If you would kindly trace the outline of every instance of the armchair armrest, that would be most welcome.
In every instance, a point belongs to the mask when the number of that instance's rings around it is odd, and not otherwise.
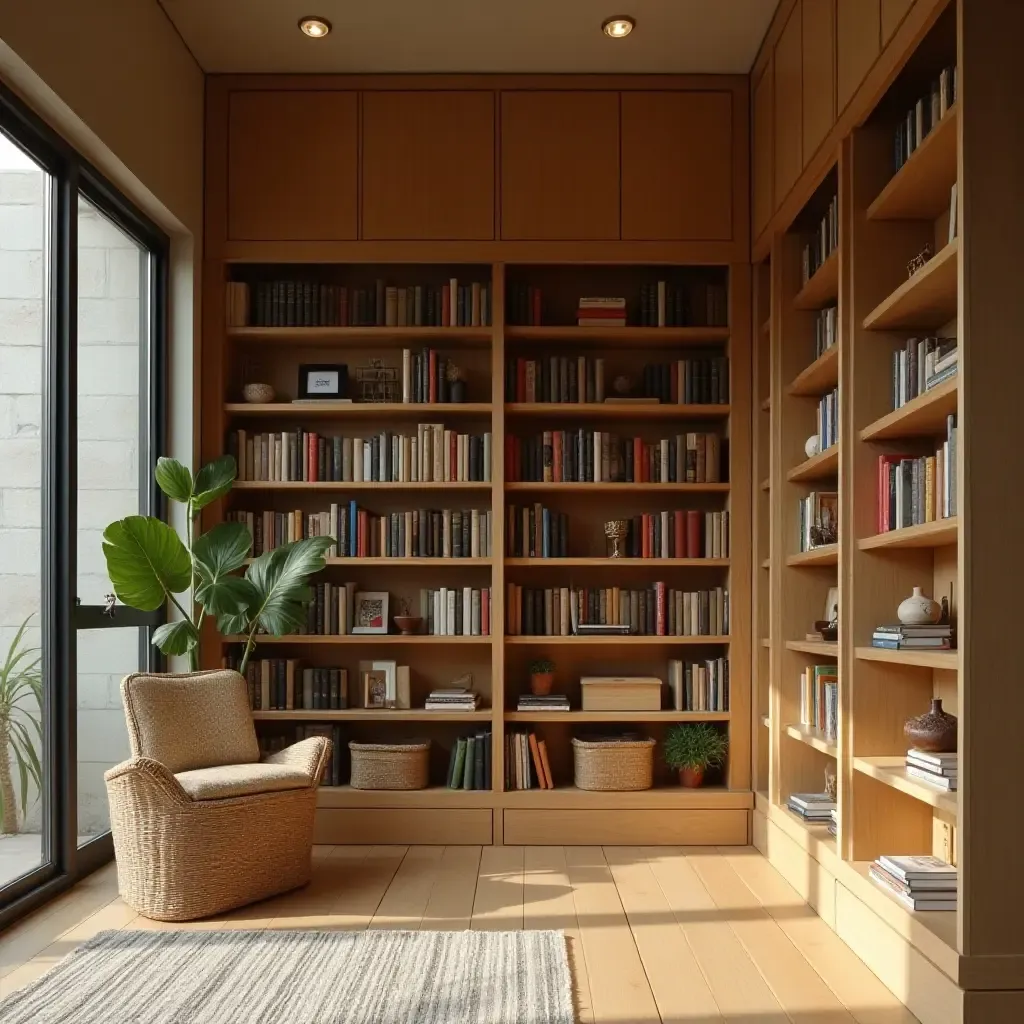
[[[333,745],[331,740],[322,736],[313,736],[291,745],[282,750],[261,759],[261,763],[284,765],[300,770],[309,776],[311,788],[319,785],[325,769],[330,759]]]
[[[118,788],[127,787],[147,790],[155,797],[164,799],[172,805],[188,806],[192,802],[172,772],[160,762],[146,757],[133,757],[117,765],[105,772],[104,779],[107,784]]]

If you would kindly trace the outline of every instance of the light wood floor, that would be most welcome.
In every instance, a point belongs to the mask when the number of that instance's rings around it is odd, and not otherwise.
[[[562,929],[568,935],[581,1022],[790,1024],[917,1024],[915,1019],[765,860],[752,848],[492,847],[317,847],[311,886],[223,917],[189,925],[166,925],[140,918],[118,898],[113,865],[104,869],[0,937],[0,996],[40,976],[84,940],[103,930],[127,928],[243,928]]]

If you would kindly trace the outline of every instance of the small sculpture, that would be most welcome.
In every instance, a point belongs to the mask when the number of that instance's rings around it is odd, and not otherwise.
[[[805,443],[804,450],[807,457],[812,458],[820,453],[820,436],[816,433],[809,436]]]
[[[609,555],[610,558],[620,558],[624,556],[621,547],[621,541],[628,535],[629,529],[629,520],[622,519],[607,521],[604,526],[604,531],[607,538],[611,541],[612,549]]]

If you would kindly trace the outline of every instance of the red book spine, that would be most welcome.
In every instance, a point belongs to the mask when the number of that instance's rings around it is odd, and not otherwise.
[[[314,432],[307,435],[307,480],[315,483],[318,479],[318,436]]]
[[[437,390],[437,353],[435,349],[430,349],[428,362],[429,384],[428,401],[435,404],[438,401]]]
[[[878,460],[877,487],[877,532],[882,533],[888,530],[888,469],[884,455],[879,455]]]
[[[366,512],[360,509],[357,513],[357,546],[356,557],[366,557],[365,545],[366,539]]]
[[[518,402],[526,402],[526,360],[520,357],[516,361],[516,381],[515,400]]]
[[[673,514],[674,540],[674,557],[679,558],[688,558],[684,524],[684,514],[682,510],[675,510]]]
[[[633,440],[633,482],[642,482],[643,478],[643,445],[641,437],[635,437]]]
[[[700,557],[701,547],[701,512],[694,510],[687,510],[686,514],[687,536],[687,551],[688,557]]]
[[[655,582],[656,606],[656,635],[661,636],[666,635],[666,586],[663,581]]]
[[[531,321],[532,325],[538,326],[542,324],[541,311],[541,291],[538,287],[531,290]]]
[[[564,433],[556,430],[553,434],[553,480],[556,482],[563,482],[563,439]]]
[[[441,326],[452,326],[450,322],[450,284],[444,284],[441,290],[441,300],[442,304],[441,313]]]
[[[490,589],[486,587],[481,590],[481,635],[490,635]]]
[[[649,515],[645,513],[641,517],[641,551],[640,553],[642,558],[650,558],[648,534],[648,523]]]

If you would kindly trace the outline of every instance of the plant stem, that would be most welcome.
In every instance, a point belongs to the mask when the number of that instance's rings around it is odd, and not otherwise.
[[[10,728],[8,715],[2,715],[0,719],[0,799],[2,799],[2,821],[0,829],[4,834],[14,834],[18,832],[18,811],[11,773],[9,745],[10,745]]]
[[[254,617],[251,628],[247,636],[245,647],[239,670],[240,674],[245,675],[249,658],[252,651],[255,647],[254,639],[253,638],[258,625],[258,619]]]
[[[190,562],[190,580],[189,601],[192,614],[187,617],[192,621],[195,610],[195,562],[193,553],[194,521],[195,515],[192,502],[190,497],[186,511],[186,536],[187,546]],[[198,643],[189,650],[189,660],[190,670],[194,672],[198,670]]]

